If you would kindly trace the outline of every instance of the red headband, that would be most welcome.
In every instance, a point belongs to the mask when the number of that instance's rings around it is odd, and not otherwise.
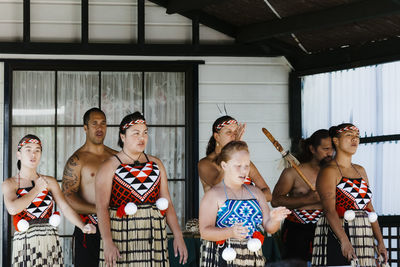
[[[22,141],[18,144],[18,150],[22,148],[25,144],[31,143],[33,144],[37,144],[41,146],[43,145],[41,144],[40,140],[32,138],[30,139],[26,139]]]
[[[216,130],[219,131],[224,127],[228,125],[235,124],[239,123],[234,119],[230,119],[232,120],[225,121],[221,123],[216,126]]]
[[[359,133],[359,129],[355,126],[351,125],[353,126],[348,126],[341,128],[336,131],[337,133],[341,133],[343,132],[352,130],[357,132],[358,135]]]
[[[122,126],[123,131],[124,130],[136,124],[146,124],[146,121],[141,119],[136,119],[138,120],[134,120]]]

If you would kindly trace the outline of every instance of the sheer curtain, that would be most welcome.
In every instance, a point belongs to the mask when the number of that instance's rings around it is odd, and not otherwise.
[[[39,172],[44,174],[53,176],[61,181],[65,163],[75,150],[84,144],[86,136],[83,127],[83,115],[89,108],[101,106],[107,117],[107,124],[112,125],[118,125],[124,116],[135,111],[143,111],[147,121],[151,126],[149,130],[149,139],[146,152],[161,159],[166,169],[168,178],[174,180],[169,182],[169,189],[181,226],[184,227],[185,209],[185,86],[184,73],[156,72],[124,72],[40,71],[13,71],[12,111],[12,174],[16,174],[16,150],[17,142],[25,135],[29,133],[37,135],[43,141],[43,152]],[[63,250],[66,265],[72,265],[72,240],[73,226],[63,217],[58,231],[62,237]],[[121,150],[117,145],[118,135],[118,127],[110,126],[107,130],[106,138],[104,143],[114,149]]]
[[[400,134],[400,105],[396,104],[400,102],[400,62],[386,64],[308,76],[303,77],[302,108],[303,137],[308,137],[316,130],[345,122],[351,122],[358,126],[362,137],[369,136]],[[400,205],[394,205],[398,194],[395,188],[400,188],[400,175],[396,169],[397,160],[400,149],[400,144],[396,141],[383,143],[361,144],[354,158],[354,162],[358,163],[365,167],[369,178],[373,193],[373,203],[378,213],[387,215],[400,214]]]

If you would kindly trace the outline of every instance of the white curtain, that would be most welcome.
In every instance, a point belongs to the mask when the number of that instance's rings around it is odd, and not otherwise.
[[[308,137],[315,131],[322,128],[328,129],[331,125],[337,125],[343,122],[351,122],[360,128],[361,137],[396,134],[400,134],[400,105],[397,105],[400,101],[400,62],[386,64],[308,76],[303,78],[302,105],[302,128],[303,137]],[[400,150],[400,144],[396,141],[383,143],[361,144],[354,158],[354,162],[358,163],[365,167],[369,178],[373,193],[373,203],[378,213],[387,215],[400,214],[400,205],[395,205],[398,193],[394,190],[400,187],[400,174],[396,169],[397,160]]]

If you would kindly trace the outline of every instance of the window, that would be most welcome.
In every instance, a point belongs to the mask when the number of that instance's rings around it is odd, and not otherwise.
[[[396,104],[400,102],[400,62],[386,64],[308,76],[303,77],[302,101],[302,133],[304,137],[308,137],[316,130],[345,122],[352,122],[359,127],[361,136],[366,142],[360,146],[352,161],[360,164],[366,168],[373,194],[373,204],[379,214],[390,215],[400,215],[400,205],[395,205],[400,185],[400,175],[396,168],[398,156],[400,152],[400,122],[400,106]],[[388,140],[384,142],[379,140]]]
[[[61,64],[57,67],[44,63],[38,67],[32,68],[22,65],[11,66],[11,95],[10,146],[9,175],[15,175],[17,171],[15,154],[18,141],[25,135],[29,133],[37,135],[43,142],[43,153],[38,172],[56,177],[61,182],[64,165],[73,152],[84,144],[86,137],[83,128],[83,113],[93,107],[99,107],[106,113],[108,126],[104,144],[118,151],[118,126],[124,116],[135,111],[143,112],[149,127],[149,141],[145,152],[159,157],[165,166],[169,181],[169,189],[182,229],[186,220],[195,215],[196,202],[190,192],[197,191],[192,180],[196,175],[194,168],[197,164],[196,149],[195,143],[197,143],[194,127],[197,123],[195,113],[197,105],[197,98],[191,82],[193,66],[151,67],[146,65],[142,71],[139,66],[127,67],[125,63],[118,71],[118,62],[101,68],[90,65],[86,68],[72,64],[77,68]],[[59,227],[59,233],[63,241],[66,265],[72,262],[71,250],[73,226],[64,220]]]

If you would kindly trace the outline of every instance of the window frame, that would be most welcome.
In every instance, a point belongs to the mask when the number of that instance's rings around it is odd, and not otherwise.
[[[199,195],[198,176],[197,163],[199,159],[199,136],[198,132],[199,128],[199,122],[198,107],[199,103],[198,90],[199,85],[198,78],[199,73],[198,68],[198,64],[204,64],[204,61],[197,60],[155,61],[128,61],[106,60],[4,60],[4,135],[3,158],[3,179],[10,177],[12,173],[12,161],[11,157],[12,153],[11,141],[12,135],[12,127],[20,127],[12,125],[12,103],[13,71],[55,71],[55,83],[57,86],[57,71],[98,71],[100,76],[102,72],[142,72],[142,74],[149,72],[183,72],[185,79],[185,122],[184,126],[185,132],[185,196],[184,198],[185,204],[184,218],[186,222],[188,219],[198,217]],[[11,216],[9,216],[7,210],[3,208],[3,265],[8,266],[11,262]],[[57,131],[57,116],[52,126]],[[149,125],[152,126],[170,126],[174,127],[175,125]],[[62,125],[62,127],[66,127],[70,126],[79,127],[75,125]],[[99,90],[101,90],[101,77],[99,83]],[[101,109],[101,99],[99,96],[99,106]],[[171,178],[171,182],[181,180]],[[142,85],[145,83],[143,74],[142,79]],[[55,131],[55,139],[58,135]],[[40,125],[41,128],[47,125]],[[186,227],[181,224],[181,228]],[[57,99],[57,88],[55,88],[56,92]]]

